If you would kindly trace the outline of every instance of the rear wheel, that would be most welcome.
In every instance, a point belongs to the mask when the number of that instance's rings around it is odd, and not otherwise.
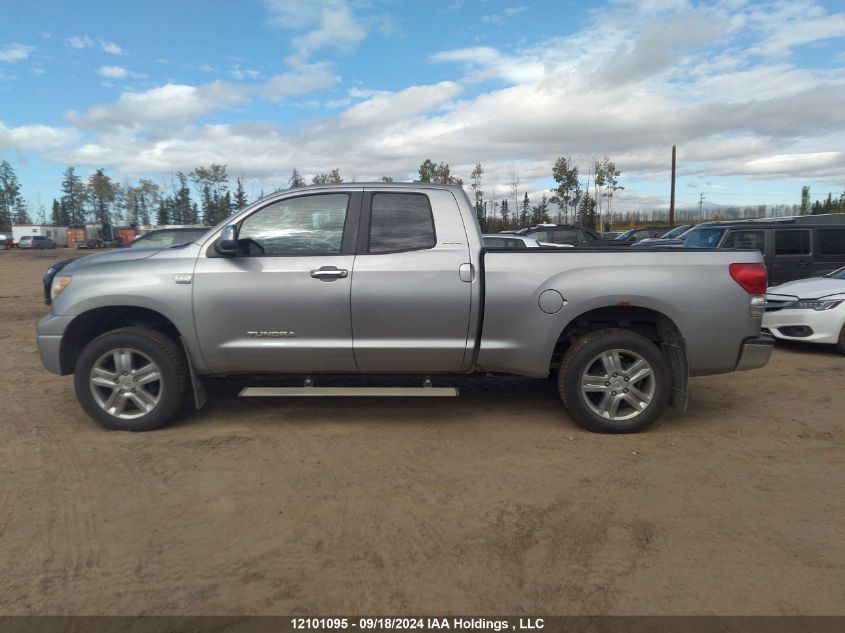
[[[645,336],[623,329],[605,329],[586,334],[572,345],[564,356],[558,375],[558,386],[562,400],[578,424],[594,432],[611,433],[626,433],[640,431],[657,419],[667,403],[671,385],[671,374],[660,350]]]
[[[157,331],[141,327],[128,327],[109,332],[98,337],[85,347],[76,364],[74,380],[76,395],[86,413],[106,428],[114,430],[141,431],[153,430],[167,423],[179,409],[185,399],[188,377],[184,357],[176,342]]]

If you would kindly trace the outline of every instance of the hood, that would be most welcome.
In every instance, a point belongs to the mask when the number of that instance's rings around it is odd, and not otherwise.
[[[89,255],[72,260],[65,268],[65,270],[76,270],[93,265],[140,260],[148,258],[163,250],[160,248],[154,248],[146,249],[138,248],[134,249],[126,248],[122,248],[109,252]]]
[[[813,299],[826,297],[832,295],[845,294],[845,280],[819,277],[793,281],[769,288],[766,294],[770,297],[778,296],[795,297],[802,299]]]

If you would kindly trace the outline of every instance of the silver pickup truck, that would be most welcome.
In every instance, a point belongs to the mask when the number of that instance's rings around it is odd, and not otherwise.
[[[176,415],[191,393],[198,409],[205,402],[204,378],[241,374],[302,376],[298,387],[247,387],[241,395],[456,395],[455,388],[430,386],[432,374],[440,382],[464,373],[505,374],[556,379],[562,401],[578,424],[597,432],[639,431],[657,418],[667,403],[686,408],[688,377],[750,369],[764,365],[772,353],[772,339],[760,336],[767,273],[757,250],[533,249],[485,250],[471,202],[460,187],[428,184],[348,184],[292,189],[260,200],[192,242],[167,248],[121,250],[77,259],[52,280],[52,311],[38,323],[37,340],[44,367],[60,375],[73,374],[77,398],[85,411],[106,428],[138,431],[158,428]],[[359,387],[318,385],[325,374],[352,376]],[[383,386],[397,374],[420,379],[417,388]]]

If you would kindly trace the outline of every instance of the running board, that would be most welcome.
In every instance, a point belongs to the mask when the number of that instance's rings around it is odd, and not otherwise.
[[[458,396],[458,388],[450,387],[323,387],[306,386],[302,387],[246,387],[239,392],[239,397],[339,397],[453,397]]]

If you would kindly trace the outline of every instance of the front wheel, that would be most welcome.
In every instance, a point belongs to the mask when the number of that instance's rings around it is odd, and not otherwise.
[[[845,324],[843,324],[836,346],[839,353],[845,355]]]
[[[591,431],[605,433],[627,433],[640,431],[657,419],[667,403],[671,386],[671,373],[661,351],[645,336],[623,329],[605,329],[589,333],[575,342],[565,354],[558,375],[558,387],[563,402],[578,424]]]
[[[106,428],[113,430],[144,431],[156,429],[168,422],[177,412],[184,401],[188,379],[186,364],[181,350],[176,342],[157,331],[141,327],[126,327],[106,333],[96,338],[85,347],[78,359],[75,369],[74,384],[77,397],[86,413]]]

